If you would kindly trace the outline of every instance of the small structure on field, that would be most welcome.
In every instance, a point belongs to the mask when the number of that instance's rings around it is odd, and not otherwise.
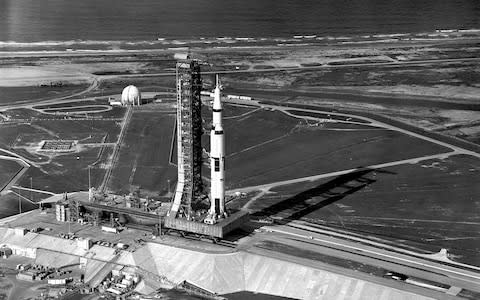
[[[0,249],[0,257],[5,258],[5,259],[12,255],[13,253],[12,249],[7,247],[3,247],[1,248]]]
[[[45,140],[40,144],[40,149],[39,147],[38,151],[51,152],[70,152],[75,151],[76,140]]]

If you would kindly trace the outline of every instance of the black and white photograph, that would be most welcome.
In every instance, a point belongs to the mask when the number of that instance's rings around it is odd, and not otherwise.
[[[480,0],[0,0],[0,300],[145,300],[149,299],[212,300],[429,300],[480,299]]]

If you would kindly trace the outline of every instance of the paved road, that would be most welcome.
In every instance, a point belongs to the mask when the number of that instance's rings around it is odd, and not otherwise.
[[[80,105],[73,107],[62,107],[56,108],[38,109],[34,109],[44,114],[59,115],[57,114],[71,115],[91,113],[98,113],[105,112],[109,111],[113,109],[112,106],[103,104],[94,104],[90,105]],[[87,109],[93,107],[97,108],[95,109]],[[83,108],[86,110],[81,110]]]
[[[101,143],[86,143],[78,144],[79,146],[90,147],[114,147],[118,144],[116,143],[103,143],[99,142]]]
[[[428,274],[441,274],[451,279],[448,283],[468,289],[476,291],[480,291],[480,273],[476,270],[472,268],[468,269],[455,267],[455,266],[424,259],[418,256],[407,255],[403,253],[388,250],[363,244],[345,239],[340,239],[317,232],[313,228],[310,230],[282,225],[277,225],[273,226],[265,226],[261,228],[268,232],[278,233],[285,236],[300,238],[317,246],[331,248],[344,252],[356,254],[358,261],[366,263],[362,256],[379,260],[379,265],[382,266],[381,261],[391,262],[395,264],[402,265],[429,272],[425,276]],[[438,280],[439,276],[433,276],[434,280]],[[423,278],[427,280],[433,278]],[[367,260],[371,263],[373,260]],[[339,256],[344,257],[341,253]]]
[[[30,191],[38,193],[41,193],[51,195],[53,196],[57,194],[54,193],[49,191],[35,189],[29,188],[18,186],[14,186],[12,187],[20,190],[29,191]]]
[[[101,184],[99,190],[103,192],[108,188],[108,184],[112,174],[113,170],[117,164],[121,147],[128,127],[133,113],[133,106],[128,106],[122,123],[120,132],[115,146],[110,165],[105,174]]]
[[[0,149],[0,150],[10,155],[0,155],[0,160],[7,160],[14,161],[19,164],[22,168],[20,171],[15,174],[7,184],[0,189],[0,193],[4,192],[9,190],[11,186],[15,184],[23,175],[28,169],[30,165],[26,160],[14,153],[5,149]]]
[[[288,226],[309,231],[312,231],[330,236],[349,240],[367,245],[370,245],[375,247],[389,250],[411,256],[420,257],[420,258],[444,262],[461,268],[470,269],[476,272],[480,272],[480,267],[465,264],[453,261],[448,258],[448,253],[442,250],[438,253],[430,254],[419,253],[402,248],[385,244],[374,240],[366,239],[362,234],[354,234],[346,230],[338,229],[333,230],[327,226],[317,224],[313,224],[300,220],[294,220],[288,223]]]
[[[346,276],[353,280],[358,279],[379,284],[386,287],[390,287],[399,290],[409,291],[417,295],[429,297],[432,299],[445,299],[452,300],[457,298],[453,296],[438,292],[434,290],[422,288],[411,284],[407,284],[404,282],[381,277],[362,272],[328,263],[322,259],[317,260],[301,256],[301,253],[295,254],[297,253],[288,254],[274,250],[276,249],[269,250],[264,247],[255,247],[255,246],[244,250],[247,252],[274,258],[278,260],[287,261],[297,264],[306,266]],[[303,244],[296,241],[294,237],[285,236],[290,239],[290,241],[292,246],[309,248],[304,250],[312,251],[308,244]],[[272,240],[278,242],[285,242],[285,237],[271,236],[275,233],[268,233],[268,238],[265,240]],[[315,247],[314,251],[319,250],[317,246],[313,245]],[[413,299],[417,299],[412,294]],[[347,252],[343,252],[344,256]]]

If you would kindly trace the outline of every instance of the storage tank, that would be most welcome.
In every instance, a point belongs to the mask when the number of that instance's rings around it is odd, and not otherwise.
[[[121,101],[122,105],[140,105],[141,101],[141,95],[139,90],[136,86],[132,85],[128,85],[130,86],[125,87],[122,92]]]

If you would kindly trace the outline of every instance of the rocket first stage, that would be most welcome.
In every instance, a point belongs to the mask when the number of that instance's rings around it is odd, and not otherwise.
[[[215,224],[219,218],[222,218],[226,216],[225,205],[225,189],[224,185],[225,181],[225,145],[224,134],[222,124],[222,113],[221,94],[219,80],[217,74],[216,81],[216,87],[214,92],[213,109],[213,116],[212,129],[210,135],[210,156],[211,178],[211,191],[210,200],[211,204],[208,215],[205,219],[204,222],[208,224]]]

